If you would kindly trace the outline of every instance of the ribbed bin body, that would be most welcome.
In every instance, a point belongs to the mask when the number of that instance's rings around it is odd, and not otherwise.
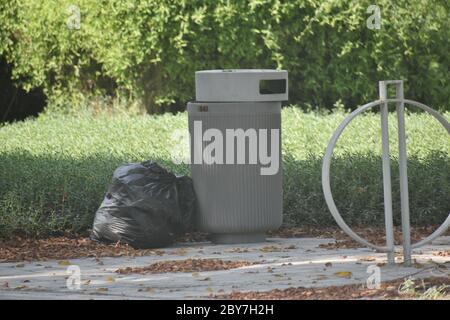
[[[230,243],[259,241],[264,239],[264,233],[269,230],[278,228],[282,222],[282,173],[281,148],[281,102],[212,102],[188,103],[189,129],[191,137],[191,172],[198,205],[196,221],[197,227],[201,230],[213,234],[213,241],[223,243]],[[267,145],[268,155],[272,155],[276,147],[278,167],[275,174],[261,175],[261,167],[269,167],[260,163],[250,164],[249,152],[251,147],[248,139],[245,143],[246,159],[245,164],[227,164],[207,164],[208,159],[202,159],[202,164],[194,163],[194,154],[197,147],[203,150],[213,141],[204,141],[203,134],[210,128],[217,129],[223,134],[223,161],[227,160],[227,129],[251,129],[258,133],[263,129],[267,129],[267,137],[258,135],[258,153],[262,143]],[[278,139],[272,146],[272,129],[278,129]],[[201,136],[194,130],[194,121],[201,124]],[[233,153],[236,157],[238,144],[235,140]],[[273,171],[275,166],[272,161]]]

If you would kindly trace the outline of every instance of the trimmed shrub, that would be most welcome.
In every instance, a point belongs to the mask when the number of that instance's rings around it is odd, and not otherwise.
[[[291,103],[330,108],[338,100],[353,107],[377,96],[375,82],[384,79],[404,79],[407,96],[437,108],[447,108],[450,95],[450,79],[447,72],[450,61],[450,11],[447,1],[421,0],[378,1],[381,11],[381,30],[370,30],[365,23],[370,15],[366,10],[373,1],[297,0],[288,1],[272,0],[192,0],[127,0],[115,1],[81,0],[42,1],[32,0],[5,0],[0,3],[0,52],[14,68],[13,77],[24,89],[43,86],[51,100],[71,106],[79,104],[85,95],[109,95],[141,100],[151,112],[180,109],[187,100],[193,99],[195,70],[219,68],[283,68],[289,70]],[[80,13],[79,30],[76,23],[78,8]]]

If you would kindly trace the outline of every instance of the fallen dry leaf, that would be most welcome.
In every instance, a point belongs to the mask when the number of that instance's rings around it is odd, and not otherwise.
[[[254,300],[258,299],[267,300],[288,300],[302,300],[307,299],[318,300],[316,299],[327,300],[358,299],[368,298],[373,299],[393,299],[397,298],[404,299],[408,299],[415,298],[401,293],[396,289],[403,283],[404,279],[391,280],[393,281],[382,282],[380,289],[375,289],[369,290],[360,284],[356,284],[340,286],[335,286],[316,288],[308,288],[300,287],[296,288],[278,289],[260,292],[256,291],[245,292],[233,291],[229,294],[212,295],[213,298],[222,299],[245,300]],[[418,285],[416,290],[422,293],[432,287],[438,287],[446,284],[445,294],[450,298],[450,277],[433,277],[426,279],[420,280],[420,285]]]
[[[15,287],[14,290],[20,290],[28,288],[26,285],[22,285]]]
[[[276,273],[278,274],[273,274],[273,276],[278,277],[283,277],[286,275],[280,274]]]
[[[376,259],[377,258],[373,257],[367,256],[369,257],[363,257],[358,260],[363,261],[367,261],[365,262],[375,261]]]
[[[146,292],[151,293],[155,292],[155,289],[150,287],[144,287],[146,288],[142,288],[138,289],[138,292]]]
[[[261,248],[260,249],[261,252],[279,252],[283,250],[279,247],[277,246],[271,245],[269,246],[265,246]]]
[[[58,262],[58,265],[64,266],[68,266],[73,264],[68,260],[62,260]]]
[[[350,278],[352,276],[352,272],[346,271],[338,271],[340,272],[336,272],[333,274],[339,277],[346,278]]]
[[[24,238],[17,237],[5,240],[0,240],[0,262],[30,261],[35,260],[43,261],[51,259],[55,259],[68,260],[69,258],[90,257],[96,258],[109,256],[113,257],[122,256],[133,256],[162,255],[165,251],[154,249],[143,249],[137,250],[126,244],[120,244],[117,246],[104,244],[93,241],[88,238],[53,237],[44,239]]]
[[[287,238],[303,238],[307,237],[326,238],[333,238],[340,241],[323,245],[319,247],[328,249],[347,248],[360,248],[361,245],[352,239],[339,228],[333,227],[289,227],[283,226],[277,230],[269,232],[270,235],[274,237]],[[385,229],[382,227],[356,227],[352,229],[363,238],[377,245],[385,246]],[[417,242],[425,238],[437,229],[440,225],[431,225],[433,226],[419,227],[411,227],[411,238],[413,242]],[[402,236],[401,227],[395,227],[394,232],[395,244],[402,244]],[[444,234],[445,235],[450,235],[450,229]]]
[[[122,274],[139,273],[143,274],[148,273],[156,273],[179,272],[189,272],[193,273],[192,276],[198,276],[198,272],[204,271],[227,270],[256,264],[255,262],[243,261],[236,261],[216,259],[193,259],[180,260],[169,260],[156,262],[146,267],[137,267],[133,268],[129,267],[123,268],[116,270],[117,273]]]
[[[250,251],[246,248],[233,248],[229,250],[227,250],[227,252],[236,253],[246,253]]]
[[[210,277],[205,277],[205,278],[198,280],[201,281],[210,281],[211,280]]]
[[[441,251],[433,253],[433,255],[443,257],[450,257],[450,250],[443,250],[445,251]]]
[[[183,256],[187,254],[188,252],[189,251],[185,248],[180,248],[175,250],[170,253],[172,255],[178,255]]]

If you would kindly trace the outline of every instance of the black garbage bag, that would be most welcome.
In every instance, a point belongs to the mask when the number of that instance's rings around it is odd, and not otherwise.
[[[136,248],[152,248],[170,245],[176,236],[182,234],[191,228],[195,206],[195,197],[191,178],[185,176],[177,177],[153,161],[148,161],[141,163],[132,163],[121,166],[115,170],[111,184],[102,203],[95,216],[91,238],[96,240],[110,243],[120,241]]]

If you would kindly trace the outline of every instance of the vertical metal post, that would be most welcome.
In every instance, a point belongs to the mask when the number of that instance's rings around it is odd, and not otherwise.
[[[395,264],[395,258],[394,233],[393,224],[392,201],[391,180],[390,161],[389,138],[388,115],[387,86],[384,81],[379,81],[379,90],[380,100],[384,101],[381,105],[381,118],[382,140],[382,156],[383,178],[384,204],[385,214],[386,241],[386,245],[388,249],[388,253],[387,256],[389,264]]]
[[[411,266],[411,249],[410,226],[409,199],[408,187],[407,166],[406,136],[405,131],[404,101],[404,94],[403,81],[396,82],[396,98],[403,100],[396,103],[396,109],[398,121],[398,132],[399,154],[399,171],[400,185],[401,207],[402,234],[404,262],[405,266]]]

